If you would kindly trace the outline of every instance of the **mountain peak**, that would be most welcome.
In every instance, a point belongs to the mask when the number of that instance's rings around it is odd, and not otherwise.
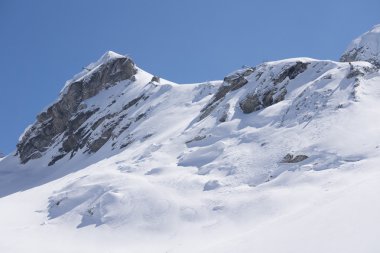
[[[65,137],[65,144],[59,157],[54,160],[61,158],[69,151],[74,153],[79,147],[79,132],[75,138],[75,132],[79,126],[85,122],[90,116],[96,112],[99,108],[86,108],[84,101],[97,95],[102,91],[110,88],[122,81],[130,82],[134,77],[138,70],[133,61],[129,58],[108,50],[100,59],[84,68],[80,73],[74,76],[71,80],[67,81],[58,100],[37,116],[37,121],[21,136],[21,140],[17,145],[17,151],[23,164],[32,159],[40,158],[57,137],[61,135]],[[72,127],[73,120],[76,121],[76,126]]]
[[[106,51],[99,59],[99,60],[91,64],[97,66],[105,63],[111,60],[117,59],[120,58],[127,58],[127,57],[117,53],[113,51]]]
[[[380,24],[374,26],[371,30],[363,34],[351,42],[350,44],[342,56],[341,55],[340,61],[344,62],[359,61],[366,61],[371,63],[379,67],[380,67]]]

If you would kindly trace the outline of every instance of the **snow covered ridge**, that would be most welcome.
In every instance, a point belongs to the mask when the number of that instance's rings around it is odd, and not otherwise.
[[[114,149],[128,146],[136,139],[128,128],[145,118],[152,113],[152,105],[145,111],[139,111],[150,103],[149,97],[158,94],[159,90],[167,89],[167,93],[172,93],[173,88],[178,92],[187,92],[185,88],[177,87],[174,83],[167,81],[160,83],[160,79],[138,69],[130,58],[108,51],[99,60],[89,65],[72,79],[67,82],[58,100],[45,111],[37,116],[37,121],[25,131],[17,145],[17,153],[22,163],[41,157],[48,152],[51,165],[66,156],[73,157],[77,152],[90,154],[96,152],[104,146],[110,139],[115,140],[108,152],[117,153]],[[226,121],[231,111],[237,108],[245,113],[251,113],[275,104],[284,100],[289,100],[289,83],[306,71],[310,74],[305,82],[315,81],[316,74],[306,70],[316,67],[316,60],[304,58],[262,64],[255,67],[239,70],[224,78],[221,88],[217,89],[207,105],[201,109],[197,119],[190,119],[195,122],[204,119],[217,109],[220,121]],[[372,31],[366,33],[353,42],[346,53],[342,57],[343,61],[367,60],[377,66],[377,58],[379,54],[379,26],[375,26]],[[365,75],[375,70],[373,66],[349,65],[352,77]],[[229,94],[245,90],[251,86],[255,86],[238,98],[239,104],[225,102],[224,98]],[[320,63],[342,69],[348,65],[341,65],[320,61]],[[131,119],[130,115],[136,106],[141,115],[134,115],[135,120]],[[182,103],[193,102],[202,98],[189,98]],[[193,87],[202,86],[207,90],[206,84],[193,84]],[[301,89],[305,83],[301,83],[297,88]]]
[[[107,52],[103,57],[69,81],[56,102],[38,116],[36,122],[28,128],[18,144],[16,156],[6,156],[0,164],[0,232],[9,243],[0,246],[0,250],[6,252],[42,252],[53,252],[62,238],[84,238],[77,244],[95,245],[91,252],[103,252],[111,247],[115,252],[125,252],[125,244],[133,252],[251,252],[309,252],[350,252],[379,252],[380,205],[378,199],[380,173],[377,168],[380,161],[380,71],[374,63],[363,61],[339,62],[306,58],[298,58],[269,62],[235,71],[219,81],[179,85],[148,73],[137,67],[130,58]],[[14,236],[25,243],[11,244]],[[149,245],[140,236],[150,237]]]
[[[354,40],[349,46],[342,56],[340,60],[344,62],[361,61],[366,61],[371,63],[380,68],[380,25],[375,25],[371,30],[365,33]]]

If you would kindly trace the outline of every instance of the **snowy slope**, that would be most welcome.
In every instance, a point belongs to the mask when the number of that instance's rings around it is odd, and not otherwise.
[[[376,235],[380,234],[380,203],[377,197],[380,192],[379,180],[380,144],[380,73],[372,58],[359,58],[363,61],[338,62],[305,58],[297,58],[265,63],[233,72],[220,81],[192,84],[177,84],[154,76],[137,67],[130,58],[108,51],[104,56],[67,82],[58,99],[37,117],[36,121],[21,137],[15,153],[0,161],[0,249],[4,252],[84,252],[254,252],[378,252],[380,248]],[[367,43],[372,51],[375,44]]]
[[[367,61],[380,67],[380,25],[375,25],[371,30],[365,33],[357,38],[353,41],[351,43],[346,50],[342,56],[341,61],[349,62],[352,61]]]

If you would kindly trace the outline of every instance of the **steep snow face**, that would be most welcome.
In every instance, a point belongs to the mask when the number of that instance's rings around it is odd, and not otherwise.
[[[367,61],[379,67],[380,67],[380,24],[373,27],[371,31],[369,31],[360,36],[353,41],[351,43],[347,49],[342,56],[340,60],[344,62],[361,61]]]

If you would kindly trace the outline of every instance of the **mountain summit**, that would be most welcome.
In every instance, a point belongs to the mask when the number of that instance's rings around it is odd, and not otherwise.
[[[339,62],[306,58],[292,58],[239,69],[219,80],[192,84],[177,84],[146,72],[138,67],[130,57],[108,52],[67,82],[57,100],[37,116],[36,120],[20,138],[15,154],[0,160],[0,211],[0,234],[24,237],[26,246],[42,240],[44,249],[54,251],[61,240],[77,238],[75,246],[95,244],[91,252],[100,252],[110,248],[123,253],[127,247],[132,252],[311,252],[337,252],[379,252],[380,204],[378,200],[380,174],[377,168],[380,161],[380,110],[379,25],[353,41]],[[140,239],[149,237],[150,244]],[[4,252],[9,248],[0,244]]]
[[[376,25],[369,31],[360,36],[353,41],[351,43],[347,49],[342,56],[340,60],[344,62],[361,61],[366,61],[371,63],[380,68],[380,24]]]

